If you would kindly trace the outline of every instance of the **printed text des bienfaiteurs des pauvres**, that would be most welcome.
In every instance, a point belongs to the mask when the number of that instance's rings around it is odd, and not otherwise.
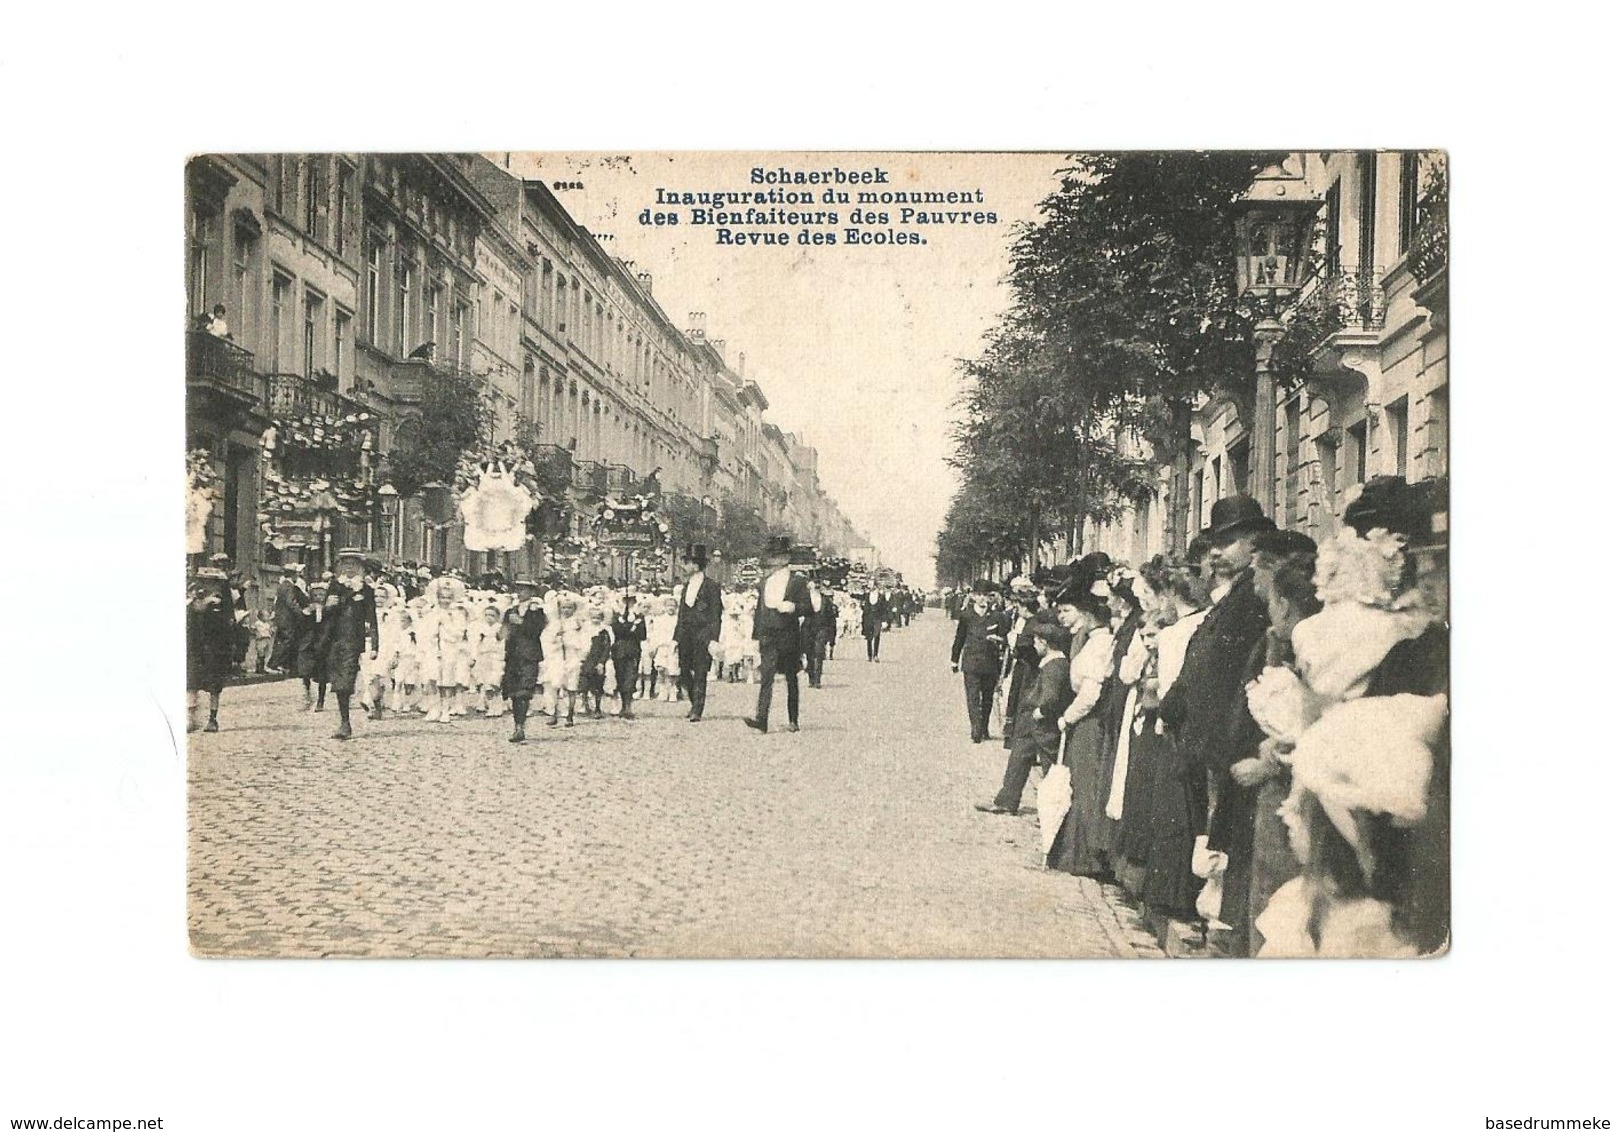
[[[999,224],[998,214],[985,208],[985,192],[977,186],[892,187],[890,170],[882,167],[797,169],[752,167],[746,188],[655,188],[655,201],[638,214],[639,224],[661,227],[693,226],[713,232],[717,244],[738,247],[841,246],[868,245],[924,246],[931,236],[951,227]]]

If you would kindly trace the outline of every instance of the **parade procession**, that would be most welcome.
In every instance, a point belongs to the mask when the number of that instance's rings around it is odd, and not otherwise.
[[[987,206],[985,224],[927,236],[914,251],[862,248],[822,274],[718,246],[701,225],[655,222],[636,204],[680,207],[675,185],[745,184],[751,167],[790,175],[843,168],[898,178],[902,157],[287,154],[195,156],[188,165],[186,644],[191,809],[188,925],[193,949],[208,956],[1419,957],[1450,947],[1449,374],[1443,153],[1339,152],[905,155],[908,194],[967,194]],[[970,279],[937,277],[926,241],[955,240]]]

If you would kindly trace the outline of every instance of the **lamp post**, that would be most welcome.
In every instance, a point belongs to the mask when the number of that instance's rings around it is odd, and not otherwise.
[[[1303,175],[1303,154],[1290,153],[1260,171],[1244,195],[1234,203],[1238,294],[1253,299],[1260,314],[1253,328],[1256,354],[1256,379],[1251,463],[1254,470],[1254,493],[1267,517],[1275,514],[1276,450],[1276,382],[1272,367],[1273,350],[1285,331],[1278,317],[1284,302],[1301,287],[1312,244],[1312,222],[1322,202],[1310,192]]]
[[[396,532],[399,528],[400,509],[402,502],[398,491],[391,482],[385,481],[377,490],[377,495],[381,503],[382,522],[387,523],[387,530],[381,540],[389,557],[396,559],[402,556],[402,531],[396,540]]]

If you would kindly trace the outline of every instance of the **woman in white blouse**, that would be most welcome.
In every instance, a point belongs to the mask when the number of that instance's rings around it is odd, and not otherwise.
[[[1146,907],[1173,920],[1190,923],[1198,918],[1195,901],[1204,882],[1192,872],[1191,862],[1197,827],[1207,803],[1203,768],[1183,758],[1155,713],[1151,722],[1150,763],[1153,767],[1149,806],[1134,849],[1145,870],[1141,897]],[[1207,615],[1210,600],[1200,578],[1187,567],[1178,567],[1168,576],[1160,607],[1164,624],[1157,634],[1157,699],[1162,699],[1179,677],[1191,637]]]
[[[1071,632],[1070,681],[1076,697],[1058,721],[1065,734],[1063,759],[1071,775],[1071,807],[1047,856],[1047,866],[1076,875],[1101,877],[1107,875],[1109,836],[1104,810],[1108,783],[1104,782],[1105,740],[1100,704],[1105,684],[1112,675],[1113,638],[1109,628],[1111,616],[1105,597],[1071,589],[1059,595],[1055,602],[1060,622]]]

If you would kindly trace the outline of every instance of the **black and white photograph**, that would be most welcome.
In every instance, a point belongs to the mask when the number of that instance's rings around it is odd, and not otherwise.
[[[1618,1121],[1608,1036],[1615,763],[1605,731],[1617,620],[1606,597],[1612,299],[1606,41],[1568,5],[1523,12],[1384,4],[1249,13],[1194,5],[506,5],[20,9],[0,55],[8,111],[5,480],[6,707],[0,785],[0,1128],[79,1132],[979,1129],[1600,1130]]]
[[[1450,947],[1448,155],[1391,149],[1039,152],[297,152],[196,154],[185,162],[185,538],[187,938],[199,957],[1101,958],[1417,958]]]

